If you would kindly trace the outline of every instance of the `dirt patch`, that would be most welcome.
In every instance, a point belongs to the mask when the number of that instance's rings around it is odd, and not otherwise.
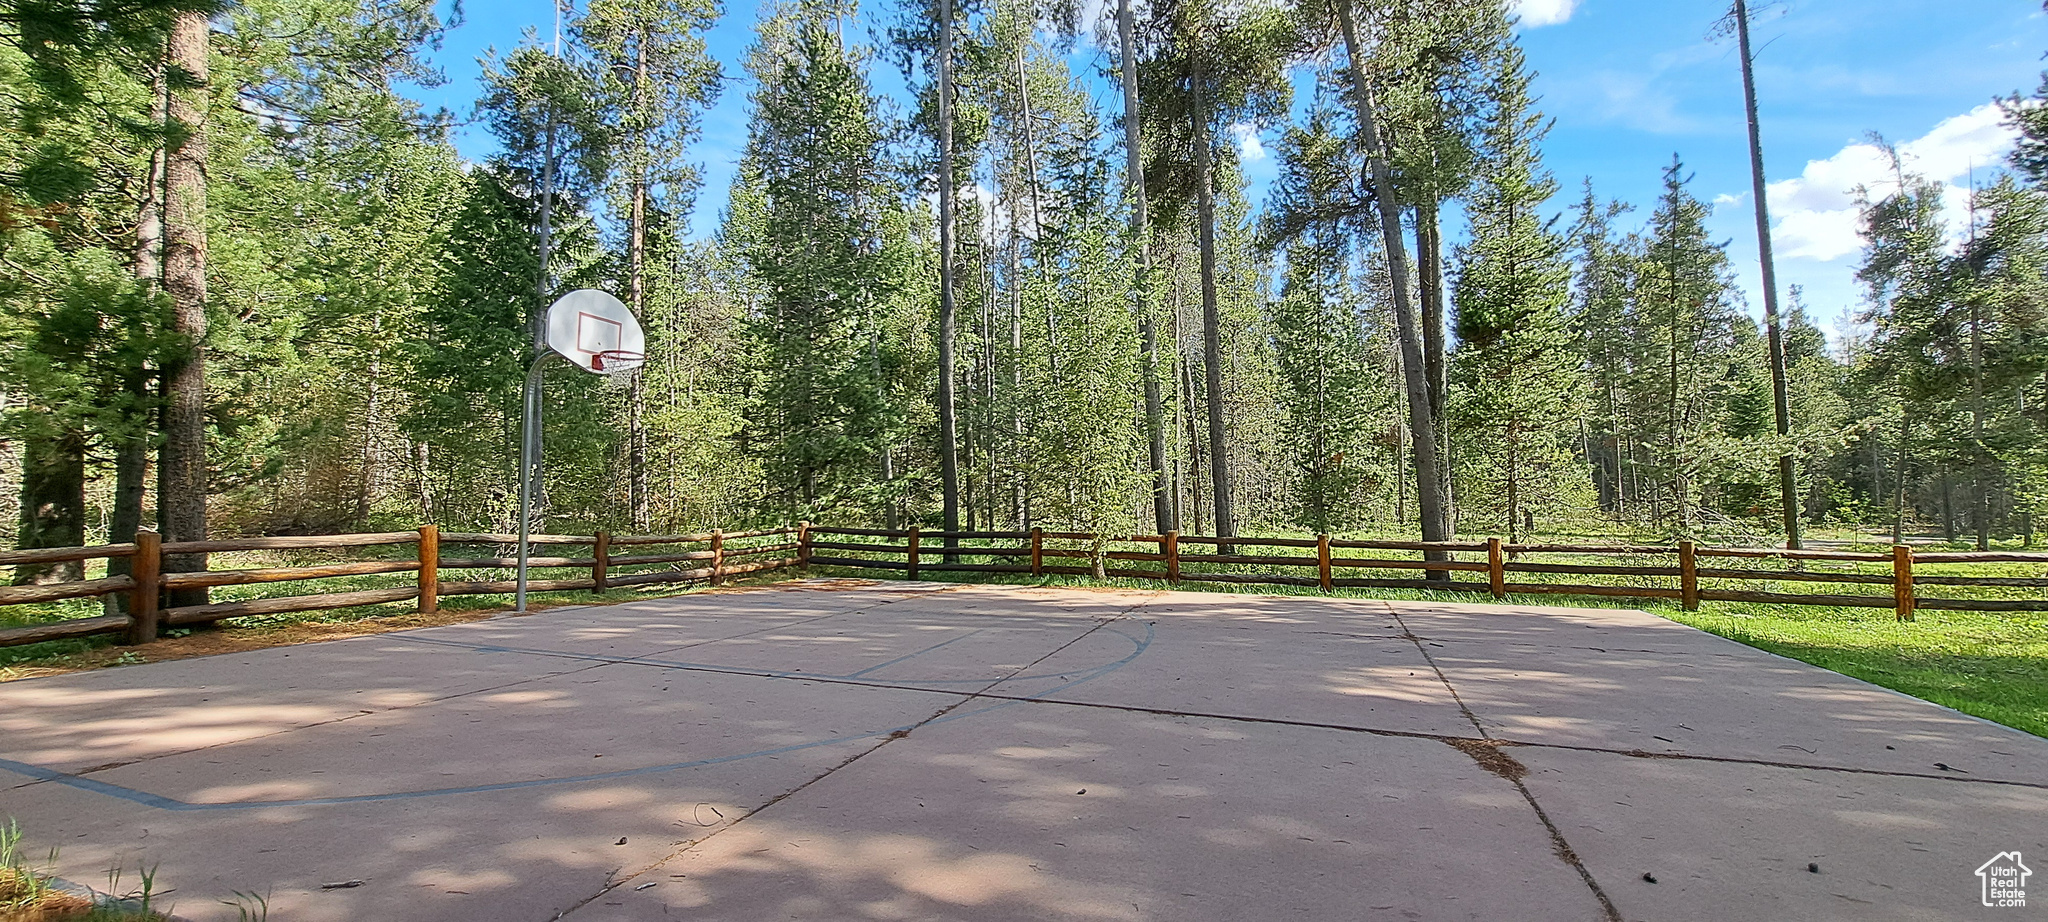
[[[38,894],[35,879],[25,878],[22,870],[10,868],[0,868],[0,922],[57,922],[85,917],[95,908],[91,900],[55,890],[43,889]]]
[[[1518,782],[1527,775],[1527,767],[1502,750],[1501,745],[1493,741],[1473,739],[1454,739],[1444,739],[1447,744],[1471,757],[1481,768],[1512,782]]]

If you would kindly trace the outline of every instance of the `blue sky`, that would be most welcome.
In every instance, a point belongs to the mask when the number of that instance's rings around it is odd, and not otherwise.
[[[1853,274],[1858,257],[1851,189],[1858,183],[1881,185],[1889,171],[1865,138],[1874,131],[1900,146],[1913,168],[1951,185],[1951,212],[1961,225],[1972,171],[1980,182],[1996,168],[2011,139],[1989,104],[1997,95],[2033,90],[2046,63],[2048,20],[2036,0],[1790,0],[1758,18],[1758,85],[1781,285],[1800,284],[1813,315],[1829,325],[1859,301]],[[1707,31],[1724,6],[1718,0],[1522,0],[1522,36],[1543,108],[1555,121],[1545,158],[1563,185],[1559,205],[1576,200],[1580,181],[1590,175],[1597,194],[1638,205],[1624,225],[1642,222],[1659,191],[1662,169],[1676,153],[1688,164],[1694,195],[1715,205],[1711,229],[1728,247],[1752,306],[1761,304],[1737,57],[1731,40],[1711,41]],[[464,116],[477,93],[478,57],[489,48],[515,48],[530,27],[545,40],[554,30],[550,0],[468,0],[465,19],[433,58],[448,74],[449,84],[421,95]],[[714,226],[745,131],[747,85],[735,81],[707,116],[695,156],[707,180],[691,224],[701,234]],[[708,41],[730,76],[738,76],[757,10],[733,4]],[[464,155],[480,160],[494,150],[489,134],[471,127],[456,135]],[[1253,160],[1248,171],[1256,184],[1271,178],[1272,160]],[[863,19],[895,16],[894,8],[871,3]],[[1077,50],[1077,66],[1096,58],[1096,48]]]

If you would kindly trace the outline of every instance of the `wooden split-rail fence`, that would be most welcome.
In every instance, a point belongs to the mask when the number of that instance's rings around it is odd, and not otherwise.
[[[1688,611],[1707,601],[1892,609],[1900,620],[1912,620],[1916,609],[2022,612],[2048,611],[2048,553],[1916,551],[1902,544],[1885,553],[1712,547],[1685,540],[1674,546],[1509,544],[1497,538],[1462,542],[1346,540],[1329,537],[1220,537],[1166,534],[1111,537],[1036,529],[1016,532],[853,529],[806,527],[800,544],[808,565],[905,573],[909,579],[938,572],[1084,576],[1186,582],[1458,591],[1492,595],[1547,594],[1676,600]],[[2032,565],[2028,575],[1992,576],[1926,572],[1959,564]],[[1871,587],[1861,592],[1806,593],[1755,588],[1783,583]],[[1920,587],[1931,587],[1951,595],[1922,595]],[[1599,577],[1623,577],[1627,582],[1592,582]],[[1475,559],[1452,560],[1461,551]]]
[[[585,575],[529,579],[529,589],[539,592],[705,581],[800,567],[879,572],[914,580],[936,573],[1096,576],[1178,583],[1189,582],[1454,591],[1492,595],[1544,594],[1674,600],[1689,611],[1708,601],[1889,609],[1902,621],[1921,609],[2002,612],[2048,612],[2048,553],[1919,551],[1900,545],[1885,553],[1699,546],[1511,544],[1499,540],[1434,542],[1180,535],[1100,536],[1081,532],[892,530],[804,526],[690,535],[534,535],[535,547],[589,547],[590,557],[531,556],[535,570],[588,570]],[[0,630],[0,647],[105,634],[123,634],[129,643],[149,643],[163,629],[233,618],[413,601],[421,613],[432,613],[443,596],[511,593],[512,579],[450,580],[449,571],[502,570],[517,564],[511,556],[444,557],[443,549],[488,546],[500,555],[516,534],[444,533],[431,525],[412,532],[249,538],[167,543],[144,531],[134,543],[0,552],[0,567],[126,558],[128,574],[45,584],[0,587],[0,606],[122,595],[126,612]],[[297,566],[164,573],[166,557],[253,551],[320,551],[402,545],[414,547],[413,559],[376,559]],[[400,573],[417,575],[404,586],[161,607],[169,591]],[[1964,564],[2010,564],[2011,575],[1956,574],[1951,567]],[[1783,592],[1783,584],[1829,586],[1833,592]]]
[[[516,583],[509,579],[448,579],[465,571],[513,569],[518,559],[498,554],[518,541],[517,534],[446,533],[430,525],[416,531],[364,534],[244,538],[168,543],[152,532],[140,532],[133,543],[0,552],[0,566],[127,559],[128,574],[44,584],[0,587],[0,606],[124,595],[126,613],[69,619],[0,630],[0,647],[105,634],[124,634],[129,644],[153,641],[161,628],[187,626],[232,618],[416,601],[419,613],[435,613],[443,596],[513,593]],[[588,570],[577,577],[529,578],[528,588],[534,591],[605,590],[638,585],[720,580],[797,565],[798,528],[686,535],[533,535],[529,567],[540,570]],[[164,573],[165,560],[174,556],[254,551],[320,551],[411,545],[412,559],[376,559],[297,566]],[[398,573],[417,575],[404,586],[163,607],[167,592]],[[587,557],[545,556],[538,548],[588,547]],[[449,557],[443,551],[485,548],[494,556]]]

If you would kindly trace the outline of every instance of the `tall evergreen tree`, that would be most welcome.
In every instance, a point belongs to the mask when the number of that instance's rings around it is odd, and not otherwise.
[[[1943,249],[1946,229],[1941,219],[1942,197],[1940,185],[1906,172],[1892,153],[1897,188],[1889,194],[1873,200],[1868,189],[1861,193],[1862,234],[1869,243],[1857,276],[1866,288],[1867,319],[1874,325],[1869,357],[1861,370],[1866,382],[1893,395],[1896,408],[1892,501],[1894,541],[1902,539],[1907,508],[1908,470],[1931,459],[1915,458],[1921,441],[1928,439],[1927,425],[1938,419],[1932,412],[1953,382],[1943,380],[1941,353],[1955,354],[1944,321],[1952,278]]]
[[[1154,128],[1147,134],[1156,141],[1147,166],[1147,181],[1158,190],[1151,198],[1178,210],[1191,205],[1198,242],[1208,450],[1215,532],[1226,537],[1236,534],[1227,421],[1223,399],[1223,335],[1217,276],[1216,157],[1217,136],[1224,127],[1241,124],[1255,129],[1283,115],[1290,97],[1283,66],[1297,44],[1295,22],[1283,9],[1269,5],[1229,6],[1206,0],[1176,0],[1152,5],[1149,27],[1158,38],[1148,44],[1157,52],[1141,69],[1141,76],[1154,90],[1141,94]]]
[[[908,282],[909,226],[884,172],[874,167],[881,158],[882,131],[868,86],[827,20],[814,11],[800,11],[793,20],[767,22],[751,66],[759,81],[746,156],[728,219],[728,243],[745,261],[762,291],[753,322],[762,358],[762,405],[758,442],[767,448],[769,476],[789,514],[852,514],[862,509],[878,512],[885,502],[866,473],[886,453],[902,407],[888,386],[901,355],[900,324]]]
[[[1801,544],[1796,462],[1790,442],[1791,424],[1785,349],[1781,326],[1754,73],[1750,34],[1751,14],[1747,0],[1734,0],[1722,23],[1737,34],[1747,122],[1752,183],[1753,210],[1755,217],[1774,404],[1774,420],[1780,442],[1778,460],[1780,494],[1784,539],[1788,548],[1799,549]]]
[[[1637,265],[1631,293],[1634,324],[1645,347],[1637,357],[1637,381],[1649,384],[1638,396],[1639,402],[1659,424],[1655,436],[1657,467],[1664,483],[1658,518],[1683,535],[1698,528],[1704,440],[1720,423],[1716,370],[1734,346],[1735,312],[1726,251],[1709,239],[1705,226],[1707,208],[1689,193],[1683,164],[1676,157],[1664,173],[1664,191],[1653,215],[1642,258]]]
[[[1386,425],[1371,372],[1376,349],[1367,339],[1361,292],[1367,290],[1357,242],[1369,210],[1357,199],[1349,140],[1337,132],[1335,111],[1320,94],[1304,126],[1288,129],[1278,148],[1282,168],[1267,216],[1266,244],[1283,246],[1288,264],[1279,298],[1272,305],[1275,357],[1285,391],[1287,449],[1294,473],[1292,520],[1319,533],[1354,527],[1367,521],[1366,491],[1384,487],[1390,479],[1380,470],[1371,444]]]
[[[1634,510],[1636,441],[1625,395],[1632,373],[1629,358],[1633,351],[1633,337],[1628,322],[1628,291],[1634,254],[1613,228],[1613,221],[1627,212],[1625,204],[1599,202],[1588,178],[1572,232],[1576,267],[1570,316],[1578,337],[1576,352],[1583,365],[1583,377],[1590,391],[1588,405],[1582,412],[1581,455],[1591,469],[1599,505],[1618,521],[1627,521]]]
[[[1561,500],[1570,471],[1566,438],[1579,392],[1567,308],[1570,274],[1564,243],[1540,213],[1557,186],[1541,164],[1538,148],[1549,127],[1544,117],[1534,111],[1521,51],[1511,46],[1504,51],[1494,78],[1492,120],[1485,133],[1482,168],[1470,204],[1471,240],[1457,252],[1456,327],[1461,344],[1454,367],[1461,384],[1454,420],[1467,439],[1467,478],[1477,486],[1477,504],[1495,512],[1512,542],[1522,539],[1533,507]]]
[[[652,208],[680,217],[688,214],[697,184],[696,172],[683,160],[688,144],[697,136],[699,113],[716,98],[721,70],[706,49],[703,33],[713,27],[721,10],[716,0],[596,0],[576,23],[576,35],[591,48],[601,69],[599,79],[611,97],[617,121],[622,194],[626,216],[626,305],[642,321],[648,316],[648,230]],[[629,506],[633,527],[644,531],[651,527],[653,502],[650,487],[645,395],[642,378],[635,374],[628,384]]]

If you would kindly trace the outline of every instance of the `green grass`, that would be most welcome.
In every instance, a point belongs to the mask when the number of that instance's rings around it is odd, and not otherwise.
[[[1702,612],[1652,608],[1655,614],[1764,650],[1796,659],[2048,738],[2048,618],[1981,613],[1921,611],[1914,622],[1898,622],[1886,611],[1709,603]]]
[[[57,854],[53,848],[42,865],[32,861],[21,850],[23,834],[17,823],[10,817],[0,828],[0,920],[22,919],[37,922],[153,922],[164,917],[152,907],[154,895],[154,869],[144,869],[140,890],[122,897],[119,905],[88,905],[79,898],[60,893],[51,887],[46,867],[55,863]],[[120,877],[118,870],[110,875],[110,883],[118,885]]]

